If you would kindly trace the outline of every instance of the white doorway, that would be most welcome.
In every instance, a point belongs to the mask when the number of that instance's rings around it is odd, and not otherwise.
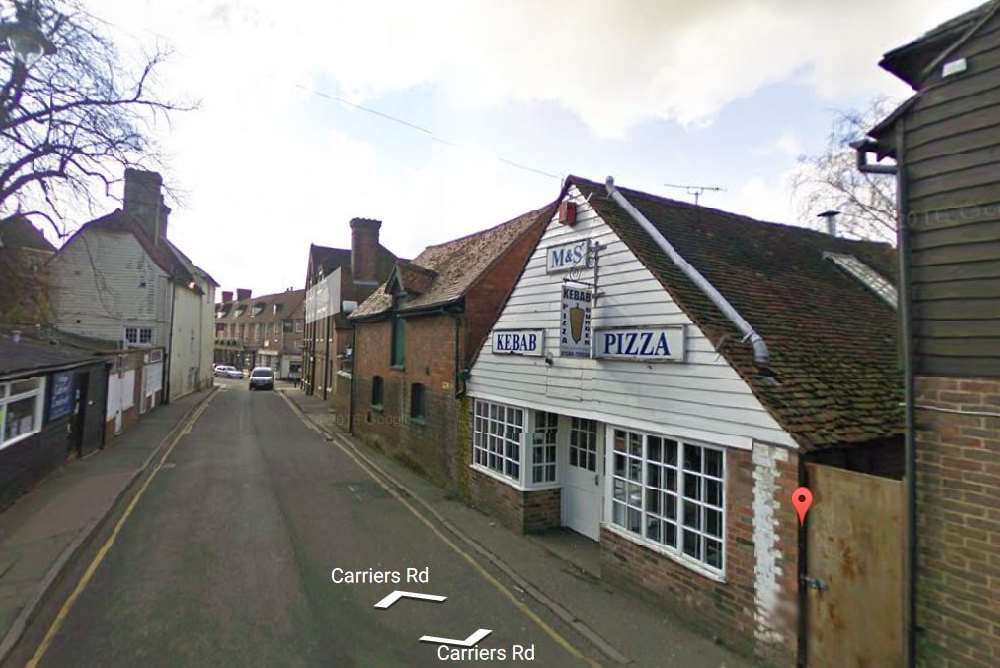
[[[565,434],[562,465],[564,474],[561,494],[562,524],[596,541],[599,537],[602,506],[601,474],[603,461],[603,437],[604,425],[593,420],[571,417],[562,417],[561,425]]]

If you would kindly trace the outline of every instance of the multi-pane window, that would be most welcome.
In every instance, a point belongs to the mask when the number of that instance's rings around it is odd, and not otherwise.
[[[44,386],[43,378],[37,377],[29,379],[0,383],[0,449],[39,431],[42,425]]]
[[[557,442],[558,426],[558,414],[540,411],[535,411],[534,416],[535,421],[532,436],[532,483],[547,483],[556,481]]]
[[[129,344],[150,344],[152,341],[152,328],[130,327],[125,327],[125,341]]]
[[[597,472],[597,423],[593,420],[573,417],[571,421],[569,455],[569,461],[570,465],[579,467],[592,472]]]
[[[410,395],[410,419],[421,420],[425,419],[425,386],[421,383],[412,383]]]
[[[520,481],[520,455],[522,435],[524,428],[524,409],[517,408],[480,400],[476,400],[475,412],[473,448],[473,463],[486,468],[515,481]]]
[[[302,320],[295,320],[294,325],[294,332],[299,333],[303,331],[303,327],[304,323]]]
[[[710,570],[722,573],[724,561],[724,452],[718,449],[686,443],[658,436],[616,429],[613,441],[611,520],[613,524],[652,543],[696,561]]]

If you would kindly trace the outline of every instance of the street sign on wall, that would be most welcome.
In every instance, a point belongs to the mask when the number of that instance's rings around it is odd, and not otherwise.
[[[494,330],[492,334],[492,353],[497,354],[532,356],[542,356],[544,346],[544,329],[517,329],[515,330]]]
[[[596,329],[594,345],[594,356],[598,358],[635,361],[684,361],[684,326],[606,328]]]
[[[560,355],[564,357],[591,357],[591,330],[592,290],[563,285],[562,290],[560,336]]]

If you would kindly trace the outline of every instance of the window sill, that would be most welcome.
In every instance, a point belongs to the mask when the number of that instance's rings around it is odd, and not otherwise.
[[[31,432],[19,435],[4,443],[0,447],[0,451],[10,447],[39,433],[42,430],[36,430]]]
[[[370,409],[378,413],[383,413],[384,411],[384,406],[381,404],[375,405],[377,404],[371,404]]]
[[[478,464],[473,463],[468,466],[474,470],[520,491],[531,491],[520,484],[520,482],[509,477],[503,475],[493,470]]]
[[[410,417],[410,423],[422,426],[426,426],[426,421],[424,417]]]
[[[663,556],[712,581],[722,584],[726,584],[727,580],[724,574],[711,571],[702,565],[684,556],[641,537],[635,535],[609,522],[601,522],[600,526],[612,533]]]
[[[394,371],[405,372],[405,366],[401,365],[391,365],[389,368]]]

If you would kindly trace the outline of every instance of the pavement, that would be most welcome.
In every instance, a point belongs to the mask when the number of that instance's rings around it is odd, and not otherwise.
[[[111,440],[105,448],[85,458],[71,461],[50,475],[0,515],[0,661],[4,658],[51,587],[92,535],[120,497],[129,487],[159,448],[164,440],[210,392],[202,391],[156,408],[123,434]]]
[[[538,535],[518,536],[488,516],[464,504],[402,464],[347,434],[338,418],[320,398],[309,396],[299,389],[284,388],[285,393],[306,416],[329,437],[349,445],[407,497],[411,498],[473,552],[516,579],[516,586],[537,604],[546,608],[584,637],[601,664],[695,668],[740,668],[756,665],[753,661],[735,653],[707,638],[682,618],[620,589],[606,585],[601,579],[598,544],[570,530],[562,529]]]

